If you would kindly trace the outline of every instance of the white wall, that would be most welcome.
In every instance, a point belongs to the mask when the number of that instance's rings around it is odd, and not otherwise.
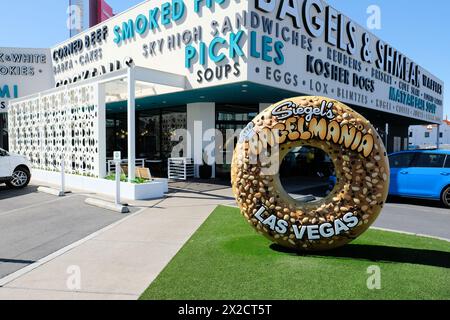
[[[187,104],[187,129],[191,138],[188,139],[187,148],[195,162],[195,174],[198,178],[198,167],[203,163],[202,157],[203,151],[207,146],[215,148],[215,137],[211,135],[212,131],[206,132],[209,130],[215,130],[215,103],[211,102],[203,102],[199,103],[195,103]],[[208,152],[210,156],[208,161],[213,167],[213,177],[215,177],[215,167],[213,163],[215,162],[215,153]],[[205,140],[210,137],[212,139]]]
[[[32,97],[16,99],[10,106],[8,113],[9,139],[9,148],[11,152],[26,156],[31,163],[34,169],[39,169],[52,171],[61,169],[61,162],[65,163],[65,172],[73,174],[102,177],[105,170],[105,160],[104,153],[100,156],[99,151],[104,152],[105,138],[105,123],[104,100],[99,98],[98,85],[89,85],[58,88]],[[99,106],[100,101],[103,105]]]
[[[422,148],[431,147],[435,147],[437,140],[437,134],[438,134],[436,125],[419,125],[415,126],[409,126],[409,145],[416,145]],[[439,138],[440,145],[450,145],[450,124],[443,122],[439,129],[439,132],[442,133],[442,138]],[[425,137],[425,133],[429,133],[429,137]]]
[[[141,200],[162,198],[168,191],[168,179],[155,179],[151,182],[140,184],[136,184],[125,182],[120,182],[120,191],[122,199],[137,200]],[[113,197],[115,196],[116,189],[116,185],[115,181],[104,179],[94,178],[70,174],[65,174],[64,178],[66,190],[72,188],[89,192],[107,195]],[[53,186],[59,188],[61,185],[61,176],[60,172],[55,172],[36,169],[32,169],[32,178],[34,182],[42,185]]]
[[[52,88],[54,84],[51,59],[49,49],[23,48],[0,48],[0,112],[7,112],[8,101],[15,98],[22,97],[45,90]]]

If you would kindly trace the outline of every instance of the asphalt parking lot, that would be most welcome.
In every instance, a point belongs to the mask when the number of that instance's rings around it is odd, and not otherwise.
[[[389,197],[387,202],[380,215],[372,226],[397,230],[419,234],[450,239],[450,210],[441,206],[439,202],[419,199],[393,197]]]
[[[22,190],[11,190],[0,184],[0,278],[16,271],[36,261],[121,219],[126,215],[90,206],[84,203],[86,196],[78,194],[68,194],[64,197],[59,198],[48,194],[37,192],[37,187],[32,185]]]

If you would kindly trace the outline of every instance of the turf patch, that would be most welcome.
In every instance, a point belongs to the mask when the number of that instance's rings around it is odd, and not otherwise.
[[[141,299],[289,299],[297,300],[318,299],[450,299],[450,246],[448,242],[433,239],[377,230],[369,230],[356,240],[342,248],[323,253],[300,254],[281,248],[255,232],[240,215],[239,210],[235,208],[219,206],[178,253],[142,295]],[[366,283],[370,275],[367,268],[375,265],[379,267],[381,272],[381,289],[369,290]]]

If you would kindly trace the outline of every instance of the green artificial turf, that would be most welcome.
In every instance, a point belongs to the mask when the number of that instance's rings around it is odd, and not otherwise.
[[[403,234],[374,230],[369,230],[352,243],[328,253],[301,255],[284,250],[255,232],[240,215],[239,209],[219,206],[172,260],[142,295],[141,299],[290,299],[298,300],[311,299],[450,299],[450,246],[448,242]],[[371,290],[367,289],[367,267],[377,265],[381,271],[381,290]]]

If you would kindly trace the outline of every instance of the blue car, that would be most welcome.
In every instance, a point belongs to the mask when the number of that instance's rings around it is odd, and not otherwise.
[[[394,153],[389,156],[390,169],[391,177],[389,193],[391,195],[418,198],[436,200],[440,200],[445,207],[450,208],[450,150],[416,150],[412,151],[406,151]]]

